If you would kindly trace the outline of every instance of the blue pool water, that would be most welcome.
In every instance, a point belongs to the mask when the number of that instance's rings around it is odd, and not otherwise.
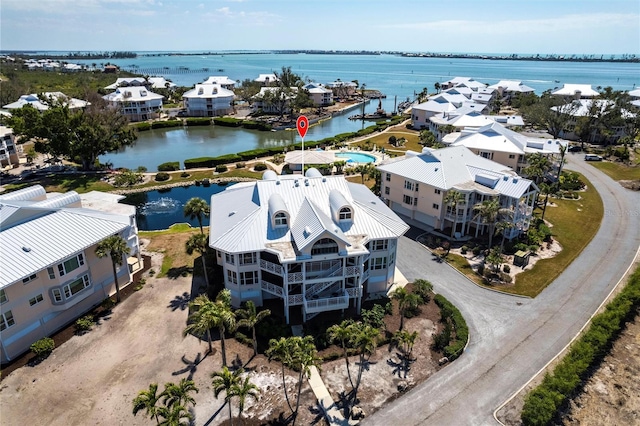
[[[336,153],[335,156],[341,158],[347,158],[346,162],[365,163],[374,163],[376,160],[376,158],[370,155],[361,153],[354,153],[348,152],[346,153]]]

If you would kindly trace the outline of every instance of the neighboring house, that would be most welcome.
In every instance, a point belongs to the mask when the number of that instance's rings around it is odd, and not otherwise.
[[[473,107],[465,106],[450,112],[446,112],[430,117],[429,122],[429,129],[436,137],[438,141],[442,141],[445,134],[441,129],[447,126],[451,126],[457,130],[454,131],[459,131],[466,128],[480,128],[492,123],[497,122],[505,126],[523,126],[524,122],[521,116],[512,115],[508,116],[488,115],[484,115]]]
[[[640,89],[636,89],[628,92],[628,93],[631,98],[631,104],[637,107],[640,107]]]
[[[477,81],[472,78],[466,77],[456,77],[452,79],[439,84],[442,90],[446,90],[455,87],[466,87],[476,91],[483,88],[487,88],[487,85],[483,83]]]
[[[294,172],[302,173],[302,169],[303,165],[328,165],[333,163],[337,160],[334,152],[321,150],[294,150],[292,151],[288,151],[285,156],[284,162],[289,165],[290,170]]]
[[[599,96],[600,94],[599,92],[593,89],[591,85],[585,84],[564,84],[562,88],[554,91],[550,94],[558,96],[571,97],[575,99],[592,98]]]
[[[477,203],[497,197],[502,207],[512,210],[512,217],[508,220],[514,225],[504,233],[507,238],[511,239],[526,231],[529,227],[538,190],[537,186],[531,181],[521,177],[508,167],[475,154],[464,146],[455,146],[436,150],[425,149],[422,154],[408,151],[407,155],[386,161],[377,167],[381,172],[381,194],[386,204],[406,221],[428,230],[447,230],[449,236],[452,232],[456,239],[472,234],[476,236],[487,231],[487,227],[472,209]],[[464,201],[458,204],[455,212],[445,201],[448,192],[453,190],[460,192],[464,197]]]
[[[572,140],[580,140],[580,136],[575,133],[579,119],[583,117],[598,116],[604,114],[616,104],[613,100],[597,99],[574,99],[568,104],[550,108],[555,111],[561,110],[572,117],[558,136],[562,138]],[[588,142],[600,142],[606,140],[613,143],[622,137],[627,135],[627,128],[623,125],[618,126],[610,126],[606,129],[607,135],[603,135],[595,128],[589,136]],[[631,118],[635,117],[635,113],[627,110],[621,110],[622,118]]]
[[[463,146],[480,156],[509,167],[517,173],[521,173],[523,168],[527,166],[526,154],[538,153],[549,156],[552,163],[560,152],[560,146],[567,145],[567,141],[534,138],[530,138],[506,128],[501,124],[493,121],[483,126],[476,128],[469,127],[462,130],[456,140],[451,143],[452,146]]]
[[[11,128],[0,125],[0,167],[5,167],[12,168],[19,165],[19,155],[16,148],[15,137]]]
[[[476,91],[471,94],[471,100],[476,103],[481,104],[490,105],[497,95],[497,91],[493,89],[487,88],[480,88]]]
[[[184,107],[188,116],[201,117],[211,117],[229,114],[233,109],[234,93],[230,90],[224,88],[217,84],[196,84],[194,89],[189,90],[183,94]]]
[[[132,87],[127,87],[117,88],[116,91],[102,97],[113,107],[119,108],[122,114],[126,116],[131,122],[142,121],[157,118],[162,107],[162,102],[163,96],[152,92],[143,86]]]
[[[168,80],[167,80],[163,77],[149,77],[148,80],[151,89],[172,89],[176,87],[176,84]]]
[[[211,76],[201,84],[216,84],[227,90],[233,90],[235,87],[236,81],[230,79],[229,77],[225,76]]]
[[[495,84],[487,87],[496,91],[498,98],[503,100],[508,101],[518,94],[523,94],[534,93],[535,89],[525,85],[521,81],[511,80],[502,80]]]
[[[319,312],[340,311],[353,307],[359,313],[364,300],[374,295],[387,293],[394,282],[396,250],[398,238],[408,230],[408,226],[365,186],[349,182],[342,176],[322,176],[318,169],[308,169],[305,175],[277,175],[272,171],[266,171],[261,181],[236,184],[211,197],[211,221],[217,225],[211,228],[210,247],[215,249],[217,262],[223,268],[225,287],[231,291],[233,307],[237,307],[249,299],[260,306],[270,300],[283,307],[287,323],[304,322]]]
[[[273,74],[259,74],[259,75],[254,81],[258,82],[262,84],[262,86],[268,86],[278,81],[278,79],[275,74],[271,73]]]
[[[135,207],[117,203],[125,196],[96,192],[80,195],[72,191],[64,194],[47,194],[42,186],[37,185],[0,196],[0,342],[0,359],[4,363],[27,351],[32,343],[43,337],[51,335],[115,293],[114,276],[110,257],[98,258],[95,253],[96,246],[107,237],[117,234],[123,237],[131,251],[130,256],[117,271],[120,288],[131,282],[133,270],[141,268],[135,211]]]
[[[347,98],[352,96],[356,94],[356,92],[358,85],[354,82],[337,80],[327,84],[327,87],[332,90],[334,98]]]
[[[265,113],[270,114],[277,114],[281,113],[288,114],[291,110],[290,103],[297,93],[298,87],[290,87],[291,91],[288,95],[281,91],[281,89],[277,87],[262,87],[259,93],[254,96],[251,108],[253,112],[260,110]],[[271,101],[267,99],[269,96],[269,92],[275,94],[280,93],[282,97],[281,101],[277,102]]]
[[[446,92],[430,96],[428,100],[412,107],[412,127],[415,129],[424,129],[429,127],[430,123],[430,118],[440,114],[454,112],[460,108],[464,107],[488,114],[490,109],[487,104],[476,103],[472,101],[464,95],[458,93],[452,94]]]
[[[302,87],[309,93],[309,96],[315,106],[318,107],[328,106],[333,104],[333,92],[320,84],[314,83],[309,83]]]
[[[144,87],[149,88],[150,83],[145,78],[141,77],[128,77],[124,78],[117,78],[116,82],[112,83],[112,84],[105,87],[104,89],[109,90],[114,90],[118,88],[131,87]]]
[[[39,95],[37,94],[22,95],[18,101],[5,105],[2,107],[10,110],[13,109],[19,109],[26,105],[30,105],[40,111],[48,110],[50,106],[47,102],[56,103],[56,102],[68,106],[69,109],[85,108],[90,103],[86,101],[70,97],[60,92],[44,92]],[[45,101],[43,103],[42,97]]]

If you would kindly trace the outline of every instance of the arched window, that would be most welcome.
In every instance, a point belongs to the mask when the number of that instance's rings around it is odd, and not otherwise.
[[[340,221],[347,220],[351,220],[352,218],[352,213],[351,209],[347,207],[344,207],[340,209],[339,214],[339,219]]]
[[[334,253],[338,253],[339,249],[338,245],[333,239],[329,238],[324,238],[317,241],[313,246],[311,252],[312,255],[330,254]]]
[[[274,221],[275,227],[279,227],[286,226],[288,225],[288,221],[286,213],[280,212],[275,215]]]

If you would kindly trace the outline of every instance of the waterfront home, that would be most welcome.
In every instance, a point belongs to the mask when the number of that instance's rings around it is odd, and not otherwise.
[[[233,103],[235,96],[233,92],[217,84],[196,84],[194,88],[188,91],[183,94],[183,100],[187,115],[197,117],[211,117],[229,114],[233,109]]]
[[[332,90],[334,97],[341,99],[347,98],[355,95],[358,86],[355,82],[347,81],[337,80],[327,84],[327,87]]]
[[[148,80],[151,89],[172,89],[176,87],[176,84],[168,80],[167,80],[163,77],[149,77]]]
[[[278,80],[277,76],[275,74],[271,73],[272,74],[259,74],[259,75],[254,81],[261,83],[262,86],[267,86],[275,84]]]
[[[317,107],[321,107],[328,106],[333,104],[333,92],[322,85],[317,83],[309,83],[302,87],[309,93],[309,96],[313,103]]]
[[[24,106],[29,105],[40,111],[48,110],[52,104],[59,104],[67,106],[70,109],[84,108],[90,104],[86,101],[70,97],[61,92],[45,92],[40,94],[21,95],[18,101],[5,105],[2,107],[10,110],[13,109],[19,109]]]
[[[384,202],[406,222],[427,230],[435,230],[444,231],[458,239],[468,235],[478,236],[490,229],[474,211],[474,206],[486,200],[497,199],[502,207],[511,211],[510,217],[499,218],[512,223],[512,227],[505,231],[505,237],[511,239],[526,231],[529,227],[538,190],[534,182],[519,176],[507,166],[477,155],[464,146],[454,146],[433,151],[425,147],[422,153],[408,151],[405,156],[387,160],[377,167],[381,173],[381,192]],[[463,200],[454,206],[446,201],[449,191],[457,191],[463,195]]]
[[[162,102],[163,96],[152,92],[143,86],[118,87],[113,93],[103,96],[110,106],[117,108],[132,122],[142,121],[157,118],[162,107]]]
[[[227,76],[211,76],[201,84],[216,84],[227,90],[233,90],[235,87],[236,81],[232,80]]]
[[[62,194],[47,194],[42,186],[36,185],[0,196],[0,272],[0,359],[4,363],[27,351],[32,343],[43,337],[51,335],[115,293],[115,284],[112,263],[110,257],[98,258],[95,252],[97,245],[106,238],[116,234],[122,236],[130,249],[130,255],[117,270],[118,282],[122,288],[132,281],[132,272],[141,268],[135,211],[135,207],[117,203],[123,196],[97,192],[80,195],[73,191]]]
[[[262,87],[258,93],[253,98],[253,102],[251,106],[252,112],[256,112],[260,110],[265,113],[270,114],[287,114],[291,112],[290,104],[291,100],[296,96],[298,88],[296,87],[291,87],[289,94],[283,92],[277,87]],[[274,99],[279,94],[282,99]]]
[[[591,142],[598,143],[606,141],[609,143],[614,143],[622,137],[627,135],[627,128],[623,121],[635,117],[635,113],[627,110],[617,110],[614,100],[598,99],[576,99],[567,104],[550,108],[555,111],[560,111],[570,116],[570,120],[561,131],[559,135],[560,137],[571,140],[581,140],[580,136],[574,132],[581,118],[590,117],[600,117],[619,112],[622,119],[619,125],[610,125],[605,129],[601,129],[597,126],[593,126],[586,142]],[[601,131],[606,129],[606,132]]]
[[[117,78],[115,82],[103,88],[109,90],[114,90],[121,87],[139,87],[141,86],[149,88],[149,81],[142,77],[127,77],[123,78]]]
[[[472,78],[466,77],[456,77],[454,78],[439,84],[442,90],[446,90],[455,87],[466,87],[476,91],[482,88],[486,88],[488,86],[485,84],[477,81]]]
[[[2,125],[0,125],[0,167],[10,169],[18,166],[20,162],[18,150],[16,149],[15,136],[12,129]],[[20,152],[22,149],[22,145],[18,145]]]
[[[556,90],[551,93],[553,95],[576,99],[591,98],[597,97],[601,94],[592,88],[592,86],[587,84],[564,84],[562,88]]]
[[[480,127],[467,127],[457,134],[456,140],[450,140],[451,146],[464,146],[477,155],[494,161],[505,166],[509,167],[517,173],[521,173],[523,168],[527,166],[526,154],[538,153],[549,157],[552,162],[559,155],[561,146],[567,146],[567,141],[537,138],[530,138],[513,131],[494,121],[490,120],[490,122]]]
[[[521,116],[513,115],[485,115],[473,107],[467,105],[450,112],[444,112],[436,115],[429,118],[429,130],[436,136],[436,140],[443,141],[446,134],[443,129],[451,128],[455,129],[454,131],[458,132],[462,129],[476,129],[487,125],[496,122],[508,127],[517,126],[523,126],[524,122]]]
[[[234,308],[249,300],[260,306],[266,303],[276,303],[282,306],[287,323],[304,322],[320,312],[341,311],[351,307],[359,313],[363,300],[379,294],[386,294],[394,282],[397,239],[408,230],[408,226],[364,185],[348,182],[342,175],[322,176],[317,169],[311,168],[304,175],[277,175],[272,171],[265,172],[261,181],[238,183],[211,197],[211,222],[216,224],[210,231],[210,247],[215,250],[217,264],[223,268],[225,287],[230,290]]]
[[[502,80],[497,83],[493,85],[488,86],[489,89],[493,89],[497,91],[498,97],[504,101],[508,102],[515,96],[519,94],[525,94],[534,93],[535,89],[525,85],[521,81],[513,80]]]
[[[631,99],[631,104],[637,107],[640,107],[640,89],[635,89],[628,92],[628,93]]]
[[[474,102],[462,94],[456,93],[455,94],[443,92],[429,97],[427,101],[419,104],[412,107],[412,111],[411,124],[414,129],[424,129],[429,127],[430,118],[439,114],[451,112],[455,111],[460,108],[464,107],[488,114],[490,110],[489,105]]]

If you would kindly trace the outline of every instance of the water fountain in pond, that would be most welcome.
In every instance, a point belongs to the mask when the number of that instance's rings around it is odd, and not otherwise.
[[[144,204],[140,210],[140,213],[145,216],[157,214],[171,214],[176,213],[181,206],[180,201],[167,197],[163,197],[159,199],[154,201],[150,201]]]

